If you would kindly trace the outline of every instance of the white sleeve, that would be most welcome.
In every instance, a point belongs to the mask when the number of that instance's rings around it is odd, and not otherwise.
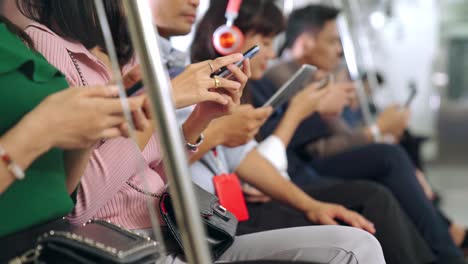
[[[258,145],[257,149],[261,155],[271,163],[274,167],[278,169],[283,177],[290,180],[290,178],[287,172],[288,166],[288,162],[287,158],[286,149],[282,141],[275,135],[271,135],[263,141]]]

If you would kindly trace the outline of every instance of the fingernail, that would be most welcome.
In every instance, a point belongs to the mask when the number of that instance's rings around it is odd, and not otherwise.
[[[114,85],[110,86],[109,87],[109,91],[111,94],[112,95],[118,94],[118,86]]]

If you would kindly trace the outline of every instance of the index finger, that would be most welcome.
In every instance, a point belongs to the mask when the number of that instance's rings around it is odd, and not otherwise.
[[[240,53],[235,53],[227,56],[219,57],[212,61],[212,64],[215,72],[221,68],[230,64],[233,64],[242,60],[243,59],[243,55]]]
[[[355,213],[357,218],[361,225],[363,229],[367,231],[372,234],[374,234],[376,232],[374,224],[361,215],[357,213]]]
[[[264,119],[270,115],[272,111],[271,109],[273,109],[270,107],[263,107],[255,109],[254,113],[254,117],[257,119]]]
[[[243,65],[243,66],[242,70],[246,76],[250,79],[251,75],[252,75],[251,70],[250,59],[248,58],[244,60]]]
[[[123,81],[124,87],[126,87],[127,88],[132,86],[141,80],[142,78],[141,68],[140,65],[137,65],[129,72],[123,77]]]
[[[120,98],[103,98],[99,100],[100,107],[102,108],[105,113],[114,114],[123,114],[124,110],[122,106],[122,102]],[[144,94],[139,96],[133,97],[132,98],[128,98],[129,111],[135,111],[140,108],[144,108],[143,107],[145,100]]]
[[[119,94],[118,93],[118,87],[114,85],[109,85],[105,86],[94,86],[82,88],[72,88],[75,89],[82,89],[77,91],[81,91],[83,95],[89,97],[98,97],[107,98],[114,97]]]
[[[345,211],[340,213],[340,219],[344,221],[354,227],[363,229],[364,230],[370,233],[375,233],[375,231],[372,224],[364,218],[359,215],[359,214],[349,211]]]

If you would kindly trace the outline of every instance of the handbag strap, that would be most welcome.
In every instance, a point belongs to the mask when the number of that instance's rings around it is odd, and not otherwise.
[[[212,149],[212,150],[199,160],[201,164],[207,168],[214,176],[225,173],[225,172],[228,173],[229,169],[222,162],[220,158],[220,154],[219,149],[216,147]],[[212,164],[207,158],[212,156],[213,157],[215,161],[215,165]]]
[[[128,185],[135,190],[140,193],[157,198],[161,198],[162,195],[157,194],[152,192],[148,192],[140,188],[134,184],[129,181],[126,181],[127,186]]]
[[[219,173],[213,165],[204,158],[202,158],[199,160],[201,164],[209,170],[213,175],[213,176],[217,176]]]

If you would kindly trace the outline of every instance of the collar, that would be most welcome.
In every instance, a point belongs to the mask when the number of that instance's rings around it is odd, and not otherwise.
[[[161,55],[163,64],[169,69],[175,67],[181,68],[185,68],[186,64],[187,54],[172,47],[172,46],[171,42],[167,39],[160,36],[158,36],[158,43],[161,51]]]
[[[95,56],[82,44],[80,42],[68,40],[60,36],[46,26],[36,22],[31,22],[26,28],[30,27],[34,27],[38,29],[46,32],[57,38],[60,42],[60,44],[64,46],[67,50],[76,55],[77,54],[81,54],[85,56],[89,59],[97,63],[100,63],[99,59]]]

